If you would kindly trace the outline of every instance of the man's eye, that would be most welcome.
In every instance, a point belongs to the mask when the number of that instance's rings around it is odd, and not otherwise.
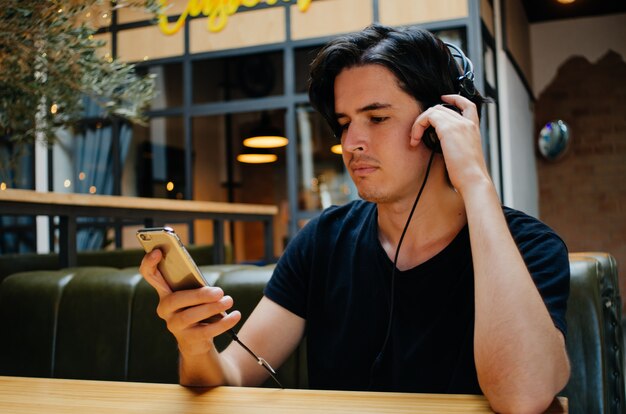
[[[341,124],[339,124],[339,128],[342,132],[343,131],[347,130],[350,124],[348,121],[347,123]]]
[[[381,123],[388,119],[388,117],[371,117],[370,119],[372,123],[377,124]]]

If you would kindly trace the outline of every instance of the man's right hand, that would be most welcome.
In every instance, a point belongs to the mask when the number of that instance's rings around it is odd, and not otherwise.
[[[156,249],[144,256],[139,269],[141,274],[152,287],[157,291],[159,298],[157,313],[166,323],[168,330],[176,337],[181,354],[185,357],[195,357],[204,355],[213,350],[213,338],[234,327],[241,320],[241,315],[238,311],[234,311],[222,318],[214,318],[216,322],[206,323],[206,319],[218,316],[233,306],[233,299],[229,296],[225,296],[223,290],[218,287],[207,287],[173,292],[161,274],[157,267],[162,257],[161,251]]]

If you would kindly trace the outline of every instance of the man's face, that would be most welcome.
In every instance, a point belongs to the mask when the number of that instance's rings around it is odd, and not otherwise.
[[[421,112],[418,102],[400,88],[393,73],[383,66],[372,64],[345,69],[336,77],[334,86],[335,108],[338,123],[343,127],[341,139],[344,162],[358,190],[360,197],[366,200],[378,203],[394,202],[409,196],[413,196],[417,188],[420,158],[418,154],[423,146],[413,147],[409,145],[411,128],[416,118]]]

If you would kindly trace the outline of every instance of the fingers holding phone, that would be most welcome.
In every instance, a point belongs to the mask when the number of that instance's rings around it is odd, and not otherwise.
[[[140,269],[143,276],[157,291],[160,297],[157,314],[166,321],[168,329],[173,333],[177,340],[182,360],[194,356],[202,358],[210,355],[217,356],[213,343],[213,338],[227,331],[234,342],[238,343],[259,365],[263,367],[282,389],[282,386],[276,377],[276,372],[265,359],[259,357],[240,340],[233,328],[241,320],[241,314],[235,310],[229,314],[225,312],[233,306],[233,299],[225,295],[221,288],[211,286],[198,267],[172,228],[166,227],[141,229],[137,231],[137,239],[147,253],[142,262]]]
[[[162,298],[157,308],[157,314],[166,322],[168,330],[176,337],[182,351],[190,355],[205,352],[212,348],[213,338],[233,328],[241,319],[241,312],[235,311],[227,314],[226,311],[233,306],[233,299],[225,294],[220,287],[205,287],[196,289],[175,292]]]
[[[161,298],[173,292],[170,287],[161,274],[158,268],[158,265],[162,258],[162,253],[159,249],[155,249],[148,253],[143,258],[139,269],[140,273],[146,280],[157,292],[160,298]]]
[[[160,299],[156,314],[166,321],[168,328],[182,344],[204,341],[208,345],[207,340],[219,335],[234,327],[241,317],[238,311],[227,315],[225,311],[233,306],[232,297],[226,296],[220,287],[210,287],[208,282],[187,251],[173,229],[166,227],[140,229],[136,236],[146,252],[140,268],[141,273],[151,286],[156,289]]]
[[[167,321],[169,330],[178,332],[193,326],[200,324],[204,325],[209,324],[219,327],[223,324],[223,320],[227,319],[227,326],[234,318],[228,318],[231,316],[225,312],[232,307],[234,303],[232,297],[225,295],[222,289],[218,287],[205,287],[201,288],[175,292],[162,298],[157,309],[158,316]],[[240,313],[235,311],[231,313]],[[237,317],[237,321],[241,318]]]

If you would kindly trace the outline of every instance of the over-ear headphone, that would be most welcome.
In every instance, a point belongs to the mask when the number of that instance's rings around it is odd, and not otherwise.
[[[458,93],[465,98],[472,99],[477,93],[474,83],[474,70],[472,62],[466,56],[460,48],[450,43],[444,42],[450,51],[451,56],[454,58],[459,58],[461,61],[461,67],[463,74],[456,78],[458,85]],[[434,127],[430,126],[425,131],[422,137],[422,140],[426,146],[428,148],[437,153],[442,153],[440,143],[435,131]],[[457,108],[448,104],[442,104],[442,105],[459,113],[462,112]],[[452,64],[456,65],[456,60],[453,60]]]
[[[466,56],[460,48],[453,44],[445,42],[444,43],[450,50],[452,56],[461,60],[463,74],[457,78],[458,84],[459,94],[469,99],[473,98],[476,94],[476,89],[474,85],[474,68],[472,62]]]

